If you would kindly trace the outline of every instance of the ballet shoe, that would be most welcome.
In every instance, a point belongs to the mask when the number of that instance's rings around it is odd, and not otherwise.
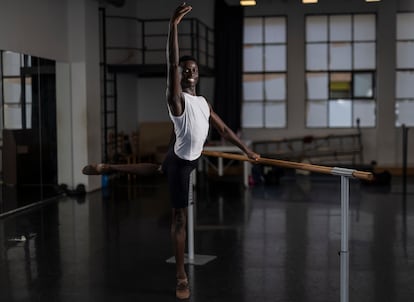
[[[186,299],[188,299],[190,296],[190,292],[188,280],[189,279],[185,278],[183,279],[177,279],[176,294],[176,298],[181,300]]]
[[[100,163],[102,164],[90,164],[86,166],[82,169],[82,173],[86,175],[99,175],[104,174],[110,171],[108,165],[104,164]]]

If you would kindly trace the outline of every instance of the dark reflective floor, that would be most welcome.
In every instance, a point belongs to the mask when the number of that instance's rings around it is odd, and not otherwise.
[[[14,212],[21,208],[29,207],[43,201],[54,197],[60,194],[60,188],[56,185],[48,185],[28,184],[10,185],[4,184],[0,179],[0,215],[6,215]]]
[[[172,256],[169,235],[170,212],[165,180],[153,177],[128,186],[128,179],[105,190],[87,194],[85,198],[65,197],[35,209],[0,219],[0,301],[174,301],[175,266],[165,261]],[[226,301],[331,302],[340,300],[340,259],[338,255],[341,234],[340,215],[340,177],[300,176],[282,178],[279,185],[258,185],[244,191],[239,178],[209,179],[199,176],[196,195],[195,236],[195,255],[214,255],[216,259],[204,265],[189,265],[188,270],[192,291],[191,301],[203,302]],[[351,179],[350,203],[349,301],[402,302],[414,301],[414,188],[412,179],[408,186],[408,195],[404,198],[400,179],[394,177],[390,187],[365,186]]]

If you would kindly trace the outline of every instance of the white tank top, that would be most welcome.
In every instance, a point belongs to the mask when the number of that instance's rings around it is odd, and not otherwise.
[[[206,139],[209,131],[210,108],[205,98],[201,96],[194,96],[187,93],[183,92],[184,98],[184,112],[179,116],[173,116],[168,105],[169,114],[174,126],[176,138],[174,149],[175,154],[179,157],[186,160],[194,160],[200,157]]]

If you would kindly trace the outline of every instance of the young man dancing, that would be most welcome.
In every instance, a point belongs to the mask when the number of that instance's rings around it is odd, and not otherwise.
[[[120,172],[144,175],[159,173],[166,174],[168,179],[172,212],[171,235],[176,263],[176,297],[180,299],[188,299],[190,295],[189,283],[184,264],[188,199],[190,183],[190,174],[196,167],[201,154],[210,129],[210,124],[217,129],[221,136],[238,147],[252,160],[257,160],[260,156],[247,147],[213,110],[204,97],[196,95],[196,87],[199,78],[197,61],[192,56],[179,57],[178,32],[178,25],[184,16],[193,9],[190,5],[184,3],[176,8],[170,20],[166,51],[167,59],[167,86],[166,95],[168,112],[174,126],[175,142],[170,148],[162,165],[145,163],[126,165],[97,164],[85,166],[83,173],[88,175],[112,172]]]

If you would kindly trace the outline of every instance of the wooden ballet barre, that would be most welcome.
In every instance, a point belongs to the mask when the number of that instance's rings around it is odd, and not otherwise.
[[[212,151],[206,151],[206,150],[201,153],[206,156],[219,157],[233,160],[246,161],[253,163],[263,164],[283,167],[304,170],[318,173],[336,175],[342,175],[349,174],[348,176],[364,180],[371,181],[375,178],[371,172],[360,171],[351,169],[332,167],[322,166],[304,163],[295,162],[265,158],[260,158],[256,161],[249,159],[248,156],[231,153]]]

